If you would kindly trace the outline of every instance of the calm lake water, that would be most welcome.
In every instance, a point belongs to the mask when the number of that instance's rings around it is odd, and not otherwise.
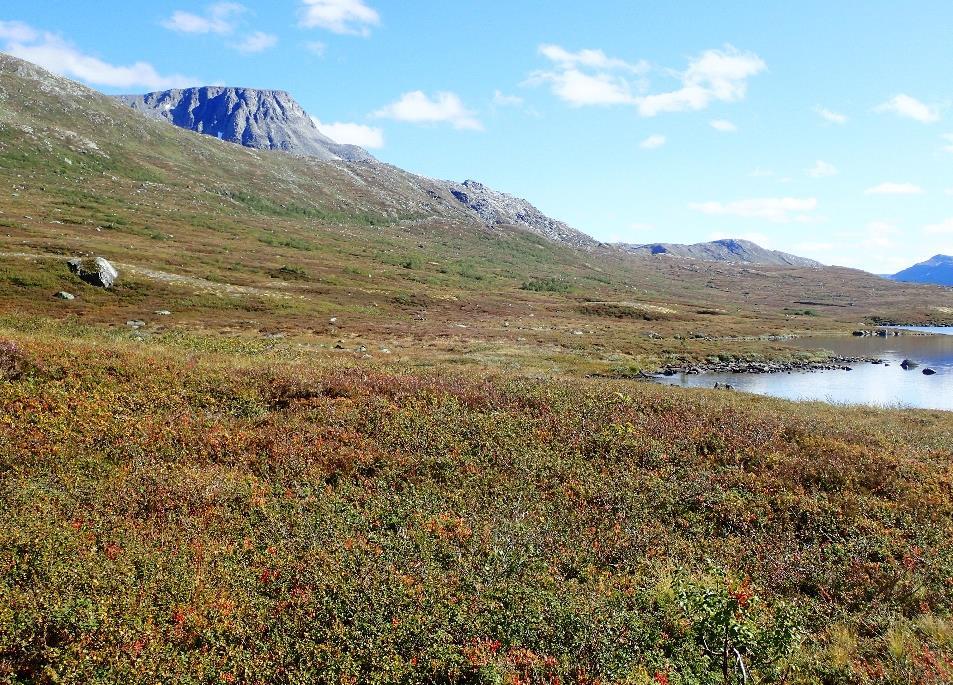
[[[823,349],[848,357],[874,357],[886,360],[889,365],[855,364],[852,371],[797,372],[774,374],[725,374],[679,375],[659,380],[669,385],[712,388],[716,382],[731,384],[735,390],[801,401],[823,401],[833,403],[948,410],[953,411],[953,328],[926,328],[917,330],[936,334],[920,336],[908,335],[885,338],[852,336],[802,339],[796,344],[805,349]],[[905,371],[899,365],[906,358],[921,364],[917,369]],[[926,376],[922,372],[926,367],[937,371],[936,375]]]

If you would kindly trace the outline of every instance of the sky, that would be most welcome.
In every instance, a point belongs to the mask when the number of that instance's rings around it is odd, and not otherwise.
[[[226,85],[288,90],[335,140],[367,146],[379,159],[430,177],[478,181],[529,200],[546,213],[605,241],[689,243],[734,236],[829,263],[889,274],[938,253],[953,254],[953,42],[953,4],[946,0],[798,0],[597,0],[460,0],[234,0],[203,3],[180,0],[5,0],[0,10],[0,49],[109,93],[136,93],[195,85]]]

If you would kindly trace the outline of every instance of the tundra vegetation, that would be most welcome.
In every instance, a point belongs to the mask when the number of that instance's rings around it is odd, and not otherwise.
[[[143,118],[111,100],[0,54],[0,683],[429,683],[726,685],[744,683],[923,685],[953,682],[953,414],[802,405],[732,393],[682,390],[592,376],[634,377],[662,366],[709,360],[803,359],[788,336],[849,331],[883,321],[945,322],[953,312],[951,291],[885,281],[857,271],[720,264],[572,248],[514,228],[476,223],[408,174],[384,165],[337,165],[244,149]],[[113,261],[120,277],[110,289],[95,288],[70,271],[68,259],[97,256]]]

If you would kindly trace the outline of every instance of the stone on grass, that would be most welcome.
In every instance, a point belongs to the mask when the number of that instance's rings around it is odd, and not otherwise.
[[[92,259],[84,258],[77,258],[69,260],[68,265],[71,271],[85,282],[96,287],[111,288],[119,277],[119,273],[109,261],[102,257],[96,257]]]

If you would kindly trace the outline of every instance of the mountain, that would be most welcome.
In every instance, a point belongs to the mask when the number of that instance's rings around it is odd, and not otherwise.
[[[894,280],[904,282],[953,286],[953,256],[941,255],[935,256],[928,260],[913,266],[889,277]]]
[[[340,144],[323,135],[302,107],[285,91],[219,87],[199,87],[162,91],[139,95],[116,96],[118,100],[151,117],[166,120],[177,126],[256,149],[281,150],[296,155],[312,157],[325,161],[338,160],[357,162],[373,161],[373,157],[360,147]]]
[[[526,228],[551,240],[579,248],[591,248],[601,244],[593,238],[559,221],[547,216],[534,206],[525,200],[508,194],[496,191],[476,181],[468,180],[462,183],[444,182],[451,195],[462,205],[477,214],[484,223],[489,226],[508,225]]]
[[[659,255],[695,260],[777,266],[788,266],[814,268],[824,266],[819,262],[783,252],[765,249],[751,241],[738,239],[725,239],[716,241],[689,245],[660,243],[636,245],[622,243],[619,247],[630,254]]]

